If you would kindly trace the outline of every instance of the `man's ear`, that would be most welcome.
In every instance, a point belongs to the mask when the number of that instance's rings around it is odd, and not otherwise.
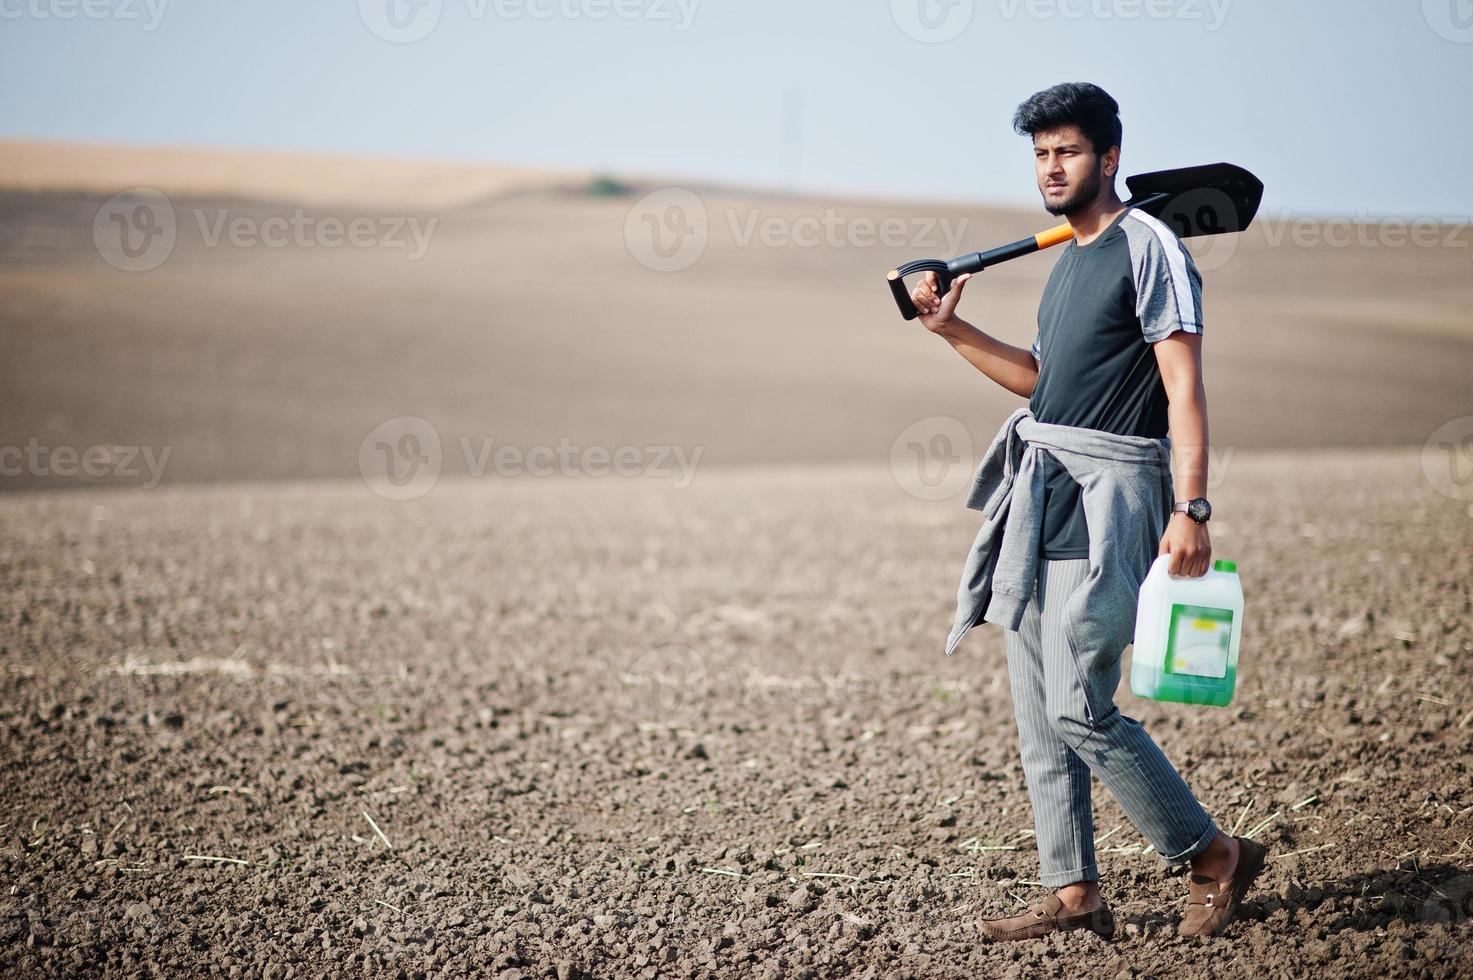
[[[1102,156],[1102,167],[1105,178],[1114,179],[1118,172],[1120,150],[1118,146],[1113,146]]]

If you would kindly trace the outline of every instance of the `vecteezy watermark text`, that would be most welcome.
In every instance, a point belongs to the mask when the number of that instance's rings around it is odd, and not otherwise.
[[[669,25],[677,34],[690,28],[701,0],[461,0],[456,6],[462,7],[466,19],[476,22],[494,19],[500,21],[575,21],[600,22],[609,20],[642,21]],[[358,0],[361,21],[374,36],[391,43],[411,43],[424,39],[438,27],[448,4],[440,0]]]
[[[432,217],[425,221],[413,216],[358,216],[347,218],[313,215],[298,207],[288,215],[274,215],[263,218],[232,214],[228,208],[214,209],[195,209],[194,214],[205,247],[215,248],[223,241],[236,248],[263,247],[336,248],[340,247],[406,249],[410,261],[421,259],[427,250],[438,219]]]
[[[1265,242],[1272,248],[1286,241],[1298,247],[1363,248],[1469,248],[1473,241],[1469,235],[1470,223],[1469,219],[1446,219],[1424,216],[1409,219],[1402,217],[1374,217],[1363,211],[1353,216],[1339,216],[1326,218],[1296,217],[1292,211],[1281,209],[1274,220],[1260,222]]]
[[[461,437],[456,442],[466,473],[472,477],[605,477],[673,479],[676,488],[689,487],[704,451],[704,446],[652,445],[579,445],[564,436],[554,445],[522,446],[487,437]],[[437,429],[423,417],[403,416],[388,420],[371,431],[360,444],[358,460],[360,474],[370,489],[389,500],[412,500],[429,492],[437,482],[444,466],[444,446]]]
[[[238,249],[263,248],[337,249],[341,248],[403,250],[410,261],[421,259],[427,251],[439,219],[405,215],[355,215],[317,214],[299,207],[283,213],[243,213],[224,207],[196,207],[189,209],[200,244],[209,250],[225,246]],[[139,272],[158,268],[173,254],[180,234],[180,217],[170,198],[153,188],[132,188],[113,196],[98,209],[93,220],[93,243],[104,260],[122,271]]]
[[[777,249],[901,248],[952,254],[961,251],[970,220],[923,214],[848,215],[833,207],[806,213],[801,209],[765,210],[760,207],[725,207],[715,219],[699,194],[684,188],[668,187],[649,192],[633,204],[625,216],[624,235],[626,249],[641,265],[658,272],[682,271],[701,259],[713,231],[725,231],[734,247]]]
[[[863,248],[879,246],[889,248],[939,248],[950,254],[960,251],[968,224],[965,218],[954,222],[945,217],[892,215],[880,218],[841,215],[835,208],[827,208],[820,214],[790,216],[764,213],[758,208],[745,209],[727,208],[726,218],[732,239],[740,248],[754,244],[770,248]]]
[[[80,19],[99,21],[139,22],[141,30],[152,33],[159,26],[170,0],[0,0],[0,20],[17,20],[24,19],[70,21]]]
[[[938,501],[956,497],[972,488],[974,475],[979,464],[970,430],[960,419],[947,416],[929,416],[907,425],[894,439],[890,449],[890,470],[896,485],[907,494],[919,500]],[[1211,491],[1224,483],[1237,447],[1229,446],[1206,448],[1207,488]],[[1179,461],[1169,457],[1164,463],[1166,474],[1171,475]]]
[[[577,446],[564,436],[555,446],[543,445],[524,447],[507,443],[497,444],[494,438],[470,439],[462,436],[458,441],[469,475],[478,477],[491,473],[501,477],[532,476],[607,476],[632,477],[641,476],[674,477],[676,486],[683,489],[692,481],[704,447],[645,445],[624,445],[612,448],[600,445]]]
[[[1233,0],[994,0],[998,16],[1007,22],[1024,16],[1032,20],[1099,21],[1171,20],[1201,23],[1205,31],[1216,32],[1223,24]],[[976,0],[890,0],[891,16],[898,28],[916,40],[928,43],[943,43],[959,37],[972,22],[977,5]]]
[[[1201,21],[1205,31],[1214,32],[1221,28],[1233,0],[996,0],[1003,19],[1012,20],[1022,14],[1037,20],[1055,19],[1076,20],[1088,19],[1134,21],[1143,19],[1160,20]]]
[[[1269,248],[1392,249],[1458,249],[1473,257],[1473,222],[1466,218],[1425,215],[1377,216],[1365,211],[1331,216],[1311,216],[1280,208],[1275,214],[1260,213],[1252,226],[1242,232],[1204,235],[1186,240],[1199,271],[1206,272],[1221,268],[1233,259],[1241,244],[1252,236]],[[1215,190],[1193,191],[1168,206],[1175,214],[1192,210],[1200,205],[1227,217],[1232,213],[1222,205],[1227,198]],[[1228,225],[1223,230],[1232,231],[1234,226]]]
[[[156,487],[162,478],[173,447],[98,445],[82,448],[67,445],[52,447],[43,445],[33,436],[24,446],[0,446],[0,477],[17,477],[21,476],[74,478],[80,476],[95,478],[111,477],[120,480],[142,479],[141,486],[147,490]]]

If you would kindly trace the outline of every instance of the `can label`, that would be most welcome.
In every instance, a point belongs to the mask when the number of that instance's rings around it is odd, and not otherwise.
[[[1226,676],[1229,656],[1234,612],[1228,609],[1181,604],[1172,604],[1165,668],[1170,673],[1210,678],[1222,678]]]

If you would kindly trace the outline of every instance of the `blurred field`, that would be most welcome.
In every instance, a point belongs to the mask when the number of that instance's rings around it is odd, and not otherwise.
[[[93,245],[93,216],[121,185],[29,186],[0,195],[0,446],[170,448],[161,487],[143,492],[136,477],[23,472],[0,480],[0,867],[0,971],[11,974],[666,976],[1346,975],[1465,976],[1473,964],[1473,681],[1473,520],[1464,473],[1425,445],[1439,427],[1473,416],[1473,257],[1467,247],[1318,247],[1250,232],[1206,273],[1216,555],[1238,560],[1248,602],[1238,700],[1222,712],[1120,698],[1123,710],[1146,721],[1220,823],[1270,844],[1274,860],[1230,937],[1196,946],[1170,936],[1187,882],[1162,870],[1103,789],[1095,797],[1107,893],[1127,927],[1112,947],[1081,938],[1002,949],[984,946],[971,924],[1036,897],[1030,823],[997,629],[974,629],[953,659],[942,654],[960,564],[978,522],[958,499],[918,500],[914,474],[889,462],[898,435],[925,418],[949,415],[970,431],[976,452],[1017,404],[891,308],[881,277],[898,260],[947,251],[944,243],[858,246],[858,218],[966,221],[965,248],[1010,240],[1040,226],[1039,215],[941,205],[822,201],[699,187],[710,240],[698,262],[676,273],[647,269],[625,223],[648,183],[619,198],[587,194],[578,182],[520,184],[452,204],[297,203],[164,180],[180,229],[173,255],[148,273],[115,270]],[[314,216],[437,219],[422,259],[395,249],[205,245],[193,214],[266,220],[301,207]],[[692,478],[469,475],[461,444],[701,450]],[[376,425],[405,414],[429,420],[445,444],[443,477],[419,499],[391,502],[364,486],[359,447]],[[967,316],[1024,347],[1049,256],[992,270],[968,286]],[[834,209],[838,246],[739,244],[752,219],[791,230]]]
[[[135,186],[153,187],[174,197],[273,200],[320,207],[372,204],[376,208],[418,209],[456,207],[527,190],[586,182],[587,174],[505,166],[461,165],[425,160],[398,160],[198,148],[162,148],[0,140],[0,182],[7,190],[48,193],[113,193]]]
[[[677,272],[656,272],[638,262],[626,239],[626,218],[639,196],[604,198],[535,187],[479,203],[429,212],[382,205],[306,207],[307,217],[437,220],[421,258],[411,260],[411,247],[207,247],[203,239],[224,220],[290,217],[301,204],[194,195],[195,183],[175,192],[161,179],[175,212],[179,239],[170,257],[152,272],[122,272],[103,261],[92,237],[93,216],[126,182],[83,191],[11,192],[0,205],[0,444],[170,446],[166,479],[190,481],[354,476],[360,441],[383,420],[410,414],[428,419],[449,443],[461,437],[527,447],[547,444],[701,446],[705,465],[883,460],[897,434],[921,417],[954,416],[983,444],[1018,401],[966,366],[943,342],[898,319],[883,284],[884,272],[903,259],[946,252],[947,227],[965,248],[985,247],[1036,230],[1047,216],[925,203],[834,202],[701,189],[709,241],[697,262]],[[1261,447],[1420,445],[1444,421],[1469,414],[1473,343],[1473,231],[1446,247],[1337,248],[1295,231],[1292,225],[1211,242],[1206,274],[1206,371],[1214,447],[1220,452]],[[1012,344],[1031,344],[1038,293],[1054,258],[1045,254],[991,270],[971,284],[962,310],[975,322]],[[80,480],[27,473],[0,478],[6,487],[74,486]],[[887,218],[903,228],[898,248],[859,245]],[[459,454],[446,453],[447,473],[465,469]]]

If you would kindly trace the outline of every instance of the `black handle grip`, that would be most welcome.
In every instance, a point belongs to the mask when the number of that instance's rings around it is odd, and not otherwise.
[[[919,314],[911,299],[908,287],[899,270],[892,270],[887,277],[894,300],[903,318],[908,321],[916,318]]]
[[[890,272],[887,276],[893,297],[904,319],[909,320],[916,318],[919,314],[910,298],[909,290],[904,281],[907,276],[924,272],[935,272],[938,280],[937,295],[945,296],[955,279],[964,274],[979,272],[991,266],[1038,250],[1039,246],[1036,238],[1030,237],[984,252],[968,253],[948,261],[936,259],[924,259],[911,261]]]
[[[956,275],[945,261],[934,259],[923,259],[910,262],[888,273],[887,278],[893,297],[903,318],[907,320],[915,319],[919,313],[910,297],[910,289],[904,279],[908,276],[925,272],[934,272],[937,277],[937,296],[944,296],[949,290]]]

